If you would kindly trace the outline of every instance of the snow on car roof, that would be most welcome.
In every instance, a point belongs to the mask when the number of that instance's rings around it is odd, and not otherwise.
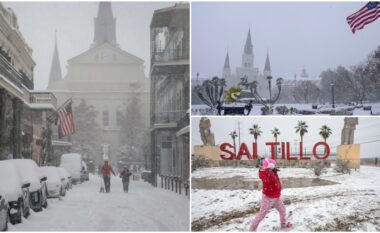
[[[2,192],[5,197],[8,201],[16,201],[21,194],[22,196],[22,188],[21,190],[22,183],[19,176],[16,171],[16,169],[13,164],[8,161],[10,160],[3,160],[5,161],[0,161],[0,187],[2,187]]]
[[[21,180],[30,183],[29,190],[30,192],[34,192],[40,189],[41,188],[40,177],[41,177],[38,171],[38,167],[36,163],[33,160],[29,159],[13,159],[8,161],[14,164],[21,178]]]
[[[47,176],[47,182],[60,182],[61,177],[60,176],[59,171],[57,167],[47,166],[45,167],[41,167],[39,168],[42,174]]]

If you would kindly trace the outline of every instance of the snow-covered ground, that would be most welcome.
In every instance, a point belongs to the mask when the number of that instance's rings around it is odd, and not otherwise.
[[[294,224],[292,231],[380,231],[380,167],[361,166],[360,171],[354,171],[350,174],[338,175],[331,168],[320,178],[339,183],[334,185],[282,189],[282,198],[286,206],[288,220]],[[221,231],[247,231],[250,223],[259,209],[262,193],[258,190],[210,190],[192,189],[192,230]],[[210,179],[240,176],[251,178],[257,174],[257,169],[239,168],[214,168],[196,170],[191,177]],[[259,226],[258,231],[273,231],[279,228],[279,217],[277,211],[272,210]],[[309,178],[314,178],[311,169],[293,168],[283,168],[279,173],[280,178],[302,177]]]
[[[72,190],[68,191],[65,197],[61,199],[49,199],[49,207],[38,213],[33,212],[27,219],[23,219],[23,223],[15,225],[9,224],[9,231],[188,231],[190,227],[189,224],[189,198],[183,195],[179,195],[170,191],[152,187],[150,184],[142,181],[130,181],[129,193],[123,193],[122,184],[120,178],[116,177],[111,177],[111,193],[99,193],[100,179],[98,176],[91,176],[89,181],[78,185],[74,185]]]
[[[215,116],[217,113],[216,111],[212,112],[207,110],[211,109],[206,105],[192,105],[192,115],[210,115],[214,114]],[[297,109],[298,110],[303,110],[317,112],[322,109],[317,110],[313,109],[312,108],[312,104],[274,104],[274,109],[278,106],[284,106],[284,105],[290,108],[292,107]],[[372,113],[375,114],[380,114],[380,103],[368,103],[370,104],[365,104],[365,106],[372,106]],[[250,113],[250,115],[261,115],[261,105],[254,105]],[[353,115],[370,115],[370,111],[364,111],[363,108],[357,108],[353,111]],[[341,106],[338,105],[335,109],[336,110],[343,109],[347,107]],[[273,114],[277,115],[278,114],[275,109]],[[323,114],[319,113],[318,115],[330,115],[328,114]],[[323,110],[328,110],[328,108],[323,108]],[[235,104],[238,105],[242,105],[239,103]],[[298,115],[300,114],[296,114],[294,115]]]

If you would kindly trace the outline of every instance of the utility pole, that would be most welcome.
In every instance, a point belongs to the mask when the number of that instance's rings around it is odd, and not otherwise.
[[[241,144],[240,139],[241,136],[240,131],[240,121],[238,121],[238,138],[239,142],[238,140],[239,144],[239,149]]]

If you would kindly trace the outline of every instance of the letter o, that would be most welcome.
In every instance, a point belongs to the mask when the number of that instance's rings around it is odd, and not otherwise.
[[[313,154],[316,159],[325,160],[330,154],[330,148],[328,144],[322,141],[320,142],[318,142],[314,145],[313,150]],[[318,146],[319,146],[322,145],[325,147],[325,153],[323,157],[319,157],[316,150]]]

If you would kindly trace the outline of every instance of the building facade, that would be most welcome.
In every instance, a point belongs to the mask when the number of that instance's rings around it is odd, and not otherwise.
[[[46,118],[56,109],[56,98],[51,92],[40,92],[34,91],[34,81],[33,72],[35,65],[32,55],[32,49],[28,46],[19,29],[16,14],[9,8],[0,3],[0,159],[25,158],[33,158],[37,163],[41,163],[41,155],[47,147],[43,147],[43,137],[43,133],[47,128],[47,123]]]
[[[122,148],[126,148],[126,143],[121,140],[123,133],[121,119],[126,115],[126,107],[135,97],[138,101],[143,123],[141,127],[141,132],[147,132],[149,127],[149,80],[144,73],[144,61],[122,49],[117,42],[116,33],[116,18],[114,18],[112,11],[112,7],[110,2],[100,2],[97,16],[94,21],[94,37],[93,42],[88,50],[69,60],[68,59],[67,74],[62,78],[57,47],[55,47],[48,89],[52,91],[57,97],[59,105],[63,103],[71,97],[73,101],[73,109],[77,106],[84,100],[88,106],[93,106],[97,114],[96,121],[101,130],[99,137],[103,140],[101,144],[109,146],[109,158],[112,163],[116,164],[116,160],[124,153]],[[98,161],[102,160],[102,154],[101,145],[95,150],[99,153],[89,155]],[[144,158],[143,152],[139,149],[133,152]],[[74,121],[76,114],[74,110]]]
[[[189,39],[189,4],[181,3],[168,8],[160,9],[155,11],[151,23],[151,92],[151,117],[150,121],[151,143],[151,170],[153,174],[153,185],[173,190],[179,191],[188,186],[189,182],[190,155],[189,148],[189,90],[190,86],[189,53],[190,44]]]
[[[232,68],[230,67],[229,53],[227,52],[225,60],[222,71],[222,75],[221,77],[225,79],[228,87],[238,86],[241,81],[241,78],[246,77],[248,82],[257,81],[257,90],[262,97],[269,97],[269,90],[268,83],[266,77],[271,76],[271,71],[269,58],[269,54],[267,54],[266,62],[265,67],[262,73],[260,73],[258,68],[254,64],[254,58],[253,47],[250,29],[249,29],[246,40],[243,50],[241,62],[241,66],[237,67],[235,72],[232,72]]]

